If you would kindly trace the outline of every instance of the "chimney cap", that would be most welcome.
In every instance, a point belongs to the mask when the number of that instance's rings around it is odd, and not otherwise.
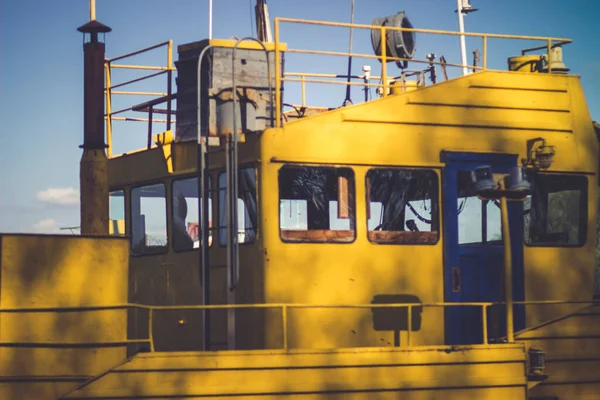
[[[111,31],[112,29],[109,27],[101,23],[96,20],[90,20],[90,21],[76,29],[79,31],[83,33],[106,33]]]

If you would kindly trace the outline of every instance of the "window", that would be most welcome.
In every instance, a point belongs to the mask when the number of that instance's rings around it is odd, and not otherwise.
[[[172,229],[173,235],[173,247],[175,251],[182,251],[191,250],[199,247],[200,241],[200,236],[198,212],[199,203],[198,198],[198,178],[192,178],[184,179],[174,181],[172,189],[173,217],[173,225]],[[212,200],[209,195],[208,202],[208,214],[209,237],[208,241],[209,247],[212,243]],[[209,188],[211,187],[210,178],[209,179]]]
[[[110,192],[109,197],[109,235],[120,236],[125,236],[125,200],[124,191],[121,190],[117,191]]]
[[[167,248],[167,225],[166,202],[165,187],[162,183],[154,185],[134,188],[131,192],[131,227],[132,255],[153,254],[166,252]]]
[[[284,241],[293,242],[325,242],[348,243],[353,241],[355,237],[355,206],[354,195],[355,187],[353,171],[349,168],[285,166],[279,170],[280,224],[281,237]]]
[[[527,244],[547,246],[580,246],[586,243],[587,215],[587,180],[586,176],[538,174],[534,179],[532,196],[528,197],[525,202],[524,212],[525,224],[525,240]]]
[[[370,241],[380,243],[415,244],[433,244],[437,242],[439,237],[438,208],[438,178],[435,171],[399,169],[372,169],[367,174],[366,180],[367,186],[367,198],[368,237]]]
[[[477,196],[470,172],[462,171],[458,173],[458,237],[459,245],[502,245],[503,243],[501,224],[501,215],[500,204],[498,200],[482,200]]]
[[[254,242],[256,237],[257,217],[256,186],[256,172],[254,168],[243,168],[239,170],[238,179],[238,197],[237,202],[238,224],[238,243],[242,244]],[[219,200],[219,245],[227,245],[226,182],[226,173],[221,173],[218,180]]]

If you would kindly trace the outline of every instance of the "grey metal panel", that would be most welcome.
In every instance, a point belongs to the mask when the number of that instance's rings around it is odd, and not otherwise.
[[[236,54],[236,85],[238,89],[237,108],[239,133],[260,133],[271,124],[271,105],[275,99],[269,99],[267,64],[263,50],[237,49]],[[232,62],[233,48],[214,48],[209,50],[203,61],[202,93],[202,135],[217,136],[231,134],[233,130],[232,85]],[[179,59],[176,64],[178,70],[177,85],[177,112],[176,141],[197,140],[197,70],[198,56],[208,42],[204,41],[179,46]],[[275,88],[274,69],[274,52],[269,52],[272,74],[271,85]]]

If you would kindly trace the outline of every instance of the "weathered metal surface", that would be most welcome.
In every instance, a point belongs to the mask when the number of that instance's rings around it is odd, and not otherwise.
[[[1,400],[44,399],[55,399],[68,390],[75,387],[88,377],[96,375],[122,361],[126,356],[126,346],[103,346],[102,343],[126,340],[126,310],[105,310],[100,311],[0,313],[0,396]],[[0,308],[65,307],[79,307],[121,304],[127,301],[127,283],[129,255],[128,240],[123,238],[34,235],[1,235],[0,240]],[[12,343],[34,342],[38,345],[8,346]]]
[[[88,42],[84,44],[84,141],[82,147],[85,149],[105,149],[104,132],[104,61],[105,47],[104,43],[96,42]]]
[[[103,149],[84,149],[80,164],[80,211],[81,233],[85,235],[108,235],[109,225],[109,194],[108,171],[108,160]]]
[[[492,346],[477,346],[456,348],[436,347],[413,349],[386,348],[284,352],[275,351],[150,354],[141,354],[97,380],[66,397],[79,399],[92,398],[117,398],[121,399],[171,397],[215,397],[240,396],[251,399],[270,399],[297,396],[308,399],[360,399],[364,398],[421,400],[437,398],[452,399],[527,399],[525,371],[526,357],[523,344],[505,344]]]
[[[215,47],[209,50],[203,61],[203,81],[202,108],[203,134],[212,136],[227,135],[233,133],[232,82],[232,61],[234,41],[218,41],[222,45],[226,45],[231,47]],[[268,93],[267,63],[265,53],[261,50],[241,47],[236,50],[236,84],[240,93],[238,97],[238,133],[258,133],[271,125],[271,100]],[[197,66],[199,53],[208,42],[197,42],[179,47],[179,59],[176,63],[178,69],[177,141],[197,140]],[[269,52],[270,63],[274,64],[274,54]],[[273,88],[276,80],[272,76],[271,83]]]
[[[530,390],[530,396],[538,398],[545,396],[556,396],[560,398],[577,398],[596,399],[600,398],[600,335],[600,306],[585,306],[574,312],[516,335],[516,340],[524,343],[529,347],[543,349],[546,353],[546,372],[549,378],[534,388]]]

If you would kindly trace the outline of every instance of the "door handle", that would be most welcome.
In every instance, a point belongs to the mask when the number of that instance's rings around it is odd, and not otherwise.
[[[460,268],[458,267],[452,267],[451,272],[451,284],[452,292],[455,293],[459,293],[461,290],[460,272]]]

